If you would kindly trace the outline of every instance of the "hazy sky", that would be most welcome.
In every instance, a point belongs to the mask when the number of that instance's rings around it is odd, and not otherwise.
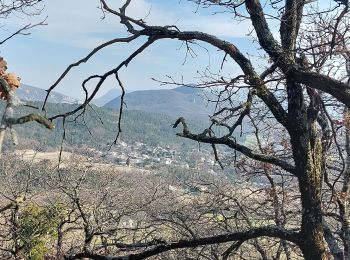
[[[118,37],[124,37],[128,35],[116,17],[110,15],[101,21],[102,12],[97,8],[99,1],[95,0],[51,0],[45,1],[45,8],[41,17],[29,21],[34,22],[48,16],[47,21],[48,25],[33,29],[30,36],[20,36],[13,39],[1,46],[1,55],[7,59],[9,64],[9,71],[14,71],[22,78],[22,82],[34,86],[46,89],[54,82],[69,64],[83,57],[95,46],[105,41]],[[196,83],[198,75],[197,71],[202,71],[209,65],[212,72],[218,72],[223,57],[223,53],[209,47],[210,56],[204,48],[196,47],[197,54],[196,58],[189,58],[183,66],[186,52],[180,41],[172,40],[166,40],[157,43],[132,62],[129,67],[122,70],[121,77],[128,91],[143,89],[165,88],[150,79],[152,78],[165,79],[165,75],[170,75],[179,80],[183,77],[186,82]],[[182,30],[200,30],[231,41],[241,48],[243,52],[251,52],[254,48],[247,34],[252,28],[249,21],[239,23],[234,21],[232,14],[218,14],[214,15],[207,9],[197,9],[196,5],[184,0],[133,0],[133,4],[129,8],[128,14],[136,18],[145,18],[148,24],[157,25],[176,25]],[[72,70],[66,78],[58,87],[57,91],[78,98],[82,98],[81,82],[87,77],[93,74],[99,74],[116,66],[147,39],[143,39],[134,44],[119,44],[109,48],[98,54],[86,64]],[[15,17],[14,19],[1,21],[4,25],[0,32],[0,36],[3,37],[20,26],[28,23],[27,18]],[[225,65],[225,73],[234,76],[239,70],[232,61]],[[116,82],[110,80],[104,86],[99,95],[101,95],[111,89],[117,87]],[[121,0],[110,0],[114,7],[120,6]]]

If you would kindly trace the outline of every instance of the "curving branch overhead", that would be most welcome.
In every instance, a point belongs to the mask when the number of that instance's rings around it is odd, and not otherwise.
[[[317,7],[322,1],[289,0],[267,1],[252,0],[238,1],[193,0],[197,7],[212,8],[214,13],[223,11],[238,21],[249,20],[253,27],[253,32],[249,32],[256,52],[247,54],[240,50],[234,39],[222,39],[214,35],[199,31],[183,30],[174,25],[154,25],[129,15],[131,0],[125,0],[119,9],[111,8],[112,1],[99,0],[103,14],[116,16],[125,28],[126,36],[112,39],[96,47],[85,57],[70,65],[47,91],[47,97],[73,68],[88,61],[101,50],[116,44],[138,43],[138,47],[131,51],[126,59],[116,63],[112,69],[100,75],[93,75],[84,80],[82,87],[85,93],[85,100],[73,110],[65,113],[51,116],[51,120],[81,115],[109,77],[114,77],[117,84],[123,91],[118,120],[117,139],[122,129],[121,124],[126,86],[120,76],[120,72],[125,69],[156,42],[167,39],[182,41],[189,54],[196,43],[208,45],[219,51],[224,57],[223,64],[228,59],[239,66],[240,72],[230,77],[205,71],[202,75],[204,79],[197,86],[206,90],[205,94],[215,94],[215,98],[208,101],[215,103],[215,110],[208,120],[209,127],[198,133],[193,133],[185,119],[180,117],[173,126],[182,125],[182,131],[177,135],[198,142],[212,145],[215,159],[221,165],[217,145],[233,150],[238,173],[262,176],[268,180],[270,192],[264,202],[273,201],[274,227],[259,228],[245,215],[245,220],[251,228],[247,231],[225,230],[212,236],[197,235],[190,229],[192,237],[175,241],[153,240],[142,241],[143,247],[134,247],[139,251],[126,254],[130,259],[142,259],[171,250],[182,248],[194,248],[214,243],[220,244],[232,242],[231,252],[228,247],[224,257],[247,241],[253,241],[257,251],[265,256],[258,238],[266,237],[278,239],[279,247],[277,255],[281,256],[282,250],[289,260],[291,244],[295,245],[306,260],[350,258],[349,190],[350,174],[349,134],[350,84],[350,15],[347,1],[329,1],[326,8]],[[301,207],[293,212],[298,221],[291,224],[293,231],[287,228],[287,217],[279,198],[286,194],[293,194]],[[125,255],[109,255],[83,248],[80,252],[66,256],[70,259],[89,257],[93,259],[122,259]],[[287,191],[284,180],[287,176],[292,179],[291,183],[295,185],[293,191]],[[235,140],[238,135],[253,139],[252,143]],[[90,94],[86,85],[94,80],[98,80]],[[167,84],[189,85],[170,80]],[[183,222],[181,228],[188,228]]]

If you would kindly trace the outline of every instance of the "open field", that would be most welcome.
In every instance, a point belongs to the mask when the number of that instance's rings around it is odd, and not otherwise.
[[[118,171],[127,173],[134,172],[141,172],[146,173],[150,171],[130,166],[122,166],[114,164],[102,163],[93,162],[90,158],[81,155],[77,155],[73,153],[63,151],[61,154],[61,161],[59,161],[60,155],[60,151],[48,152],[40,152],[33,150],[27,149],[29,150],[16,150],[15,152],[16,156],[26,161],[36,163],[44,161],[49,161],[54,165],[59,165],[60,169],[67,167],[67,163],[73,161],[78,161],[88,168],[92,170],[107,170],[112,168]]]

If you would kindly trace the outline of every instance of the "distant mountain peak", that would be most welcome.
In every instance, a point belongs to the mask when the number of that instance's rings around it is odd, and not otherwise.
[[[181,86],[173,89],[174,91],[185,94],[195,94],[201,91],[200,90],[200,89],[194,85],[191,85],[187,86]]]
[[[214,111],[214,107],[206,102],[202,95],[200,95],[202,89],[187,87],[180,87],[172,89],[143,90],[127,93],[124,99],[126,105],[125,110],[137,110],[155,113],[161,113],[175,118],[181,116],[189,119],[200,120],[208,120],[208,116]],[[104,107],[119,109],[120,103],[120,97],[118,97],[105,104]]]
[[[109,91],[100,97],[99,98],[95,98],[92,100],[92,104],[93,104],[100,107],[104,106],[106,104],[112,100],[120,96],[122,92],[121,91],[119,88],[115,88],[110,90]]]
[[[21,84],[20,88],[16,91],[17,96],[22,100],[25,101],[44,101],[47,93],[44,89],[39,88],[31,86],[25,84]],[[77,102],[77,100],[75,99],[60,93],[56,92],[53,91],[48,98],[48,102],[53,103],[68,103],[72,104]]]

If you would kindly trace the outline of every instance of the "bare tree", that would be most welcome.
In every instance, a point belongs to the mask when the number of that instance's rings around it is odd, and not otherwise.
[[[297,226],[298,220],[295,216],[299,210],[297,202],[293,202],[293,187],[284,188],[275,186],[275,193],[269,187],[261,188],[242,182],[243,178],[239,178],[234,182],[223,178],[194,173],[184,180],[177,180],[173,174],[165,174],[163,169],[158,174],[139,171],[125,173],[121,168],[111,167],[94,169],[83,163],[83,158],[76,157],[64,161],[61,169],[57,172],[55,165],[44,162],[38,163],[21,161],[18,156],[5,155],[0,161],[3,171],[1,176],[4,181],[0,188],[1,199],[0,222],[0,254],[2,258],[11,259],[33,256],[36,252],[48,259],[79,258],[80,252],[93,252],[105,255],[126,256],[131,253],[142,256],[145,251],[159,245],[166,245],[171,241],[196,239],[198,237],[244,230],[259,225],[274,223],[281,226],[288,225]],[[292,259],[300,256],[300,251],[287,242],[272,239],[268,241],[256,238],[246,243],[226,243],[166,252],[157,258],[163,259],[198,258],[216,259],[236,257],[252,259],[268,259],[273,256],[281,260],[286,253]],[[288,179],[280,183],[288,186]],[[278,202],[281,207],[274,207]]]
[[[349,258],[349,195],[349,111],[350,107],[349,62],[349,4],[347,0],[327,1],[329,7],[322,9],[317,7],[317,1],[294,0],[278,1],[267,1],[263,4],[258,0],[232,1],[192,0],[200,6],[218,6],[231,13],[238,19],[247,19],[252,23],[257,41],[265,54],[260,62],[267,67],[261,72],[247,56],[242,53],[235,44],[204,32],[192,31],[182,31],[175,26],[149,25],[141,19],[130,17],[127,13],[131,0],[127,0],[119,10],[111,8],[108,1],[100,0],[102,12],[118,16],[129,34],[127,37],[113,39],[95,48],[88,56],[69,66],[48,91],[48,96],[73,67],[88,61],[91,56],[110,45],[144,39],[144,43],[116,67],[102,75],[92,75],[81,84],[86,94],[85,102],[72,111],[50,117],[54,119],[82,113],[108,77],[115,76],[122,90],[120,114],[123,108],[124,87],[118,73],[152,44],[163,39],[175,39],[185,42],[189,52],[193,43],[200,42],[208,44],[220,50],[224,57],[229,57],[240,66],[241,73],[232,78],[209,75],[201,82],[201,87],[212,87],[217,93],[217,109],[214,113],[209,127],[201,133],[192,133],[184,118],[179,118],[173,127],[183,126],[183,130],[179,136],[212,145],[216,160],[221,161],[215,146],[220,145],[227,146],[239,154],[235,163],[238,171],[246,174],[250,172],[267,179],[269,184],[269,196],[265,197],[266,201],[272,198],[273,223],[268,221],[260,225],[243,218],[247,225],[240,229],[221,230],[214,233],[209,232],[179,237],[177,241],[171,240],[160,242],[154,239],[137,252],[126,255],[130,259],[142,259],[170,251],[232,243],[222,254],[226,257],[247,241],[251,243],[264,259],[268,257],[257,240],[265,236],[271,242],[278,240],[286,257],[290,259],[290,244],[297,246],[305,259],[338,259]],[[110,255],[84,247],[80,253],[70,255],[71,260],[86,257],[94,259],[123,259],[124,255]],[[286,225],[286,207],[280,203],[290,196],[298,198],[299,206],[294,207],[296,221],[291,225]],[[241,129],[253,135],[254,145],[238,143],[233,136]],[[268,18],[279,23],[279,38],[272,34]],[[98,81],[91,95],[84,86],[93,79]],[[215,135],[214,125],[226,130],[221,136]],[[291,191],[285,193],[285,179],[291,179]],[[247,216],[247,208],[241,207],[241,214]],[[256,204],[268,205],[257,199]],[[267,212],[259,217],[268,219]],[[118,136],[121,129],[119,123]]]

